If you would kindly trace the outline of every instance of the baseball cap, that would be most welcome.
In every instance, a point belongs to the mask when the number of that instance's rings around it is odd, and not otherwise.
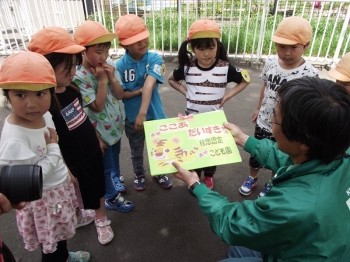
[[[56,87],[56,80],[54,71],[51,65],[47,59],[40,54],[34,52],[28,51],[24,51],[26,52],[21,52],[10,55],[9,57],[5,59],[0,69],[0,88],[5,89],[16,89],[34,91],[38,91],[54,87]]]
[[[150,34],[147,28],[146,27],[145,23],[141,18],[136,15],[132,14],[128,14],[123,16],[122,16],[116,21],[115,26],[117,36],[119,40],[119,43],[123,45],[129,45],[135,43],[139,41],[147,38]]]
[[[191,41],[193,39],[204,38],[219,38],[221,37],[221,33],[220,29],[218,25],[215,21],[207,19],[200,19],[202,20],[197,20],[191,25],[188,33],[188,37]]]
[[[116,38],[118,36],[114,33],[109,33],[109,32],[105,26],[98,22],[94,21],[86,20],[88,21],[85,21],[79,26],[77,28],[74,35],[74,40],[78,45],[85,46],[89,46],[98,44],[103,43],[110,42]]]
[[[305,44],[309,43],[312,37],[312,27],[309,21],[304,18],[296,16],[292,16],[284,19],[281,22],[278,26],[276,31],[274,35],[271,39],[271,41],[276,43],[288,45]]]
[[[335,68],[334,68],[327,72],[329,76],[337,80],[344,82],[350,82],[350,52],[346,54],[342,57],[342,58],[338,63]]]
[[[76,54],[86,49],[82,46],[78,45],[74,42],[72,38],[66,30],[60,27],[48,27],[39,31],[33,35],[28,45],[28,49],[33,52],[40,53],[38,54],[44,55],[55,52],[57,53],[72,54]]]

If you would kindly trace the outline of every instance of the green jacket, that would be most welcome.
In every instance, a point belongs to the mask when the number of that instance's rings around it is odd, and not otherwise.
[[[274,185],[264,197],[254,200],[246,200],[241,203],[237,202],[232,203],[225,197],[208,189],[205,185],[199,185],[194,189],[194,193],[199,200],[200,209],[208,216],[212,229],[224,242],[236,246],[244,246],[262,253],[265,261],[350,261],[350,158],[344,157],[338,159],[327,165],[321,163],[317,160],[312,160],[297,166],[287,171],[288,166],[292,164],[290,157],[277,149],[275,143],[269,140],[260,140],[250,137],[244,148],[248,152],[264,166],[274,171],[278,175],[272,180]]]

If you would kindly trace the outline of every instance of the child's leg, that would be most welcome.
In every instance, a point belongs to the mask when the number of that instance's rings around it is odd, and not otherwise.
[[[130,123],[126,118],[125,123],[125,133],[128,138],[130,147],[131,155],[131,159],[135,176],[134,185],[134,189],[140,191],[145,189],[145,172],[143,163],[144,143],[145,139],[144,132],[136,131],[134,128],[134,123]]]
[[[119,140],[116,144],[112,146],[113,148],[112,152],[113,156],[114,163],[113,168],[111,171],[111,176],[115,187],[118,192],[126,192],[127,190],[126,186],[125,185],[121,183],[120,176],[121,175],[120,168],[120,156],[121,144],[121,140]]]
[[[42,262],[64,262],[68,260],[69,254],[67,247],[67,241],[65,240],[61,241],[60,240],[57,244],[57,250],[52,253],[45,254],[42,250]]]

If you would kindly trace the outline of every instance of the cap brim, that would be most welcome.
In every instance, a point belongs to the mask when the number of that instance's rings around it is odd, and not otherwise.
[[[271,39],[271,41],[279,44],[292,45],[299,44],[296,42],[285,38],[279,37],[274,35]]]
[[[44,89],[53,88],[57,86],[58,85],[51,83],[32,83],[34,84],[26,83],[22,83],[18,82],[14,83],[10,83],[6,82],[6,83],[0,84],[0,88],[4,89],[19,90],[37,91],[46,90]]]
[[[126,39],[122,40],[119,39],[119,43],[122,45],[128,45],[133,44],[144,39],[148,38],[150,35],[149,31],[147,30],[145,31],[140,33],[136,35]]]
[[[328,75],[333,78],[340,81],[345,82],[350,82],[350,78],[342,74],[338,71],[335,69],[330,69],[332,70],[328,71]]]
[[[85,46],[89,46],[102,43],[110,42],[114,40],[117,36],[115,33],[110,33],[108,34],[103,35],[99,37],[98,37],[95,39],[86,44]]]
[[[78,45],[72,45],[59,49],[50,51],[53,52],[57,53],[72,54],[77,54],[85,50],[85,47]]]

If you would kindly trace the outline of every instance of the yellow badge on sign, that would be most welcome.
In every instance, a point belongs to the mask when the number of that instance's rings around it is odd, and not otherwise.
[[[249,74],[246,70],[242,70],[241,73],[241,74],[243,78],[246,82],[250,82],[250,78]]]
[[[165,75],[166,71],[166,66],[164,63],[161,68],[162,69],[161,74],[163,77]]]

